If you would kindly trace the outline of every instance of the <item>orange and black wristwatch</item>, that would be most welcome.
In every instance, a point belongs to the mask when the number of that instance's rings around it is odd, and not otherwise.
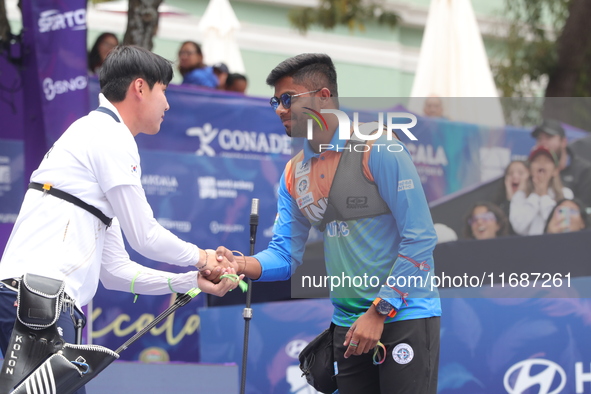
[[[373,304],[378,314],[383,315],[385,315],[391,318],[395,316],[397,314],[397,310],[387,301],[379,297],[377,297],[373,302]]]

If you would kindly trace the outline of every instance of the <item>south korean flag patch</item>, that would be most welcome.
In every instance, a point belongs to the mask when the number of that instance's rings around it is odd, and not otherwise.
[[[138,174],[139,176],[139,169],[137,164],[132,164],[131,167],[131,172],[132,174],[137,176]]]

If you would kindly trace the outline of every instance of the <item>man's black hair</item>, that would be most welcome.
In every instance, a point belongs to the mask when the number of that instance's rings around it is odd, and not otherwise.
[[[120,102],[124,100],[128,89],[130,85],[135,79],[140,78],[144,79],[151,90],[156,83],[169,84],[173,75],[173,71],[171,62],[151,52],[144,48],[136,46],[118,46],[111,51],[105,60],[100,70],[100,75],[99,79],[101,91],[110,102]]]
[[[238,73],[230,73],[227,78],[226,82],[226,86],[231,86],[235,81],[240,80],[244,80],[242,81],[248,82],[247,78],[245,75]]]
[[[267,85],[274,87],[281,78],[288,76],[292,77],[294,83],[304,86],[311,91],[325,87],[329,89],[333,97],[338,97],[337,77],[335,67],[330,57],[326,54],[312,53],[304,53],[288,59],[282,62],[271,71],[266,80]]]

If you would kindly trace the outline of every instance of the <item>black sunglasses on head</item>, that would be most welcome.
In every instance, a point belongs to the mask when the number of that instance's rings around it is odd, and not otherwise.
[[[279,98],[275,96],[270,99],[270,105],[272,106],[273,110],[277,109],[280,103],[282,104],[285,109],[289,109],[291,106],[291,102],[293,97],[297,97],[306,94],[319,92],[323,88],[312,91],[310,91],[297,94],[291,95],[287,93],[282,94]]]

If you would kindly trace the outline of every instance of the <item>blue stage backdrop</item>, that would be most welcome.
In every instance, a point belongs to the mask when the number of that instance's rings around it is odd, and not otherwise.
[[[591,393],[591,337],[589,333],[591,322],[591,304],[588,299],[513,299],[459,298],[442,298],[441,352],[439,375],[439,393],[476,394],[530,394]],[[304,300],[253,305],[253,318],[250,324],[250,334],[246,393],[251,394],[296,393],[315,393],[301,376],[297,355],[308,342],[329,326],[332,307],[329,300]],[[199,312],[202,319],[201,348],[203,362],[234,362],[241,364],[243,344],[243,306],[214,307]]]
[[[71,123],[86,113],[89,103],[87,87],[86,22],[86,2],[82,0],[39,0],[22,2],[23,26],[23,67],[22,71],[24,107],[24,131],[26,159],[25,171],[28,175],[37,167],[46,151]]]

